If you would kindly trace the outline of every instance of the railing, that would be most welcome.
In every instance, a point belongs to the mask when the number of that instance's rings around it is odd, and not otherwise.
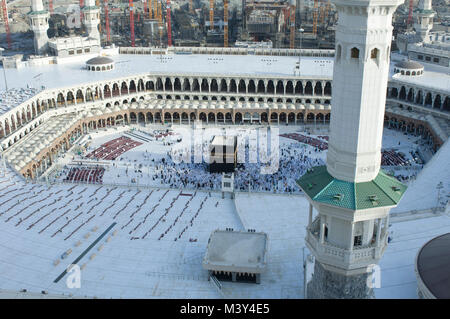
[[[312,224],[310,229],[307,232],[306,242],[314,252],[315,251],[316,255],[319,259],[332,261],[345,267],[351,264],[355,264],[355,268],[362,263],[366,264],[367,262],[371,263],[380,258],[382,254],[382,248],[384,247],[387,240],[387,234],[381,234],[381,239],[378,247],[375,242],[364,246],[356,246],[351,250],[336,246],[328,242],[320,243],[320,236],[315,234],[318,227],[318,220],[316,219]]]

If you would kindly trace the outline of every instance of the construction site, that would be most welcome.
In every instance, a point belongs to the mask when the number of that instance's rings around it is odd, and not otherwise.
[[[335,7],[327,0],[171,0],[96,0],[96,5],[99,9],[100,18],[99,31],[102,45],[157,47],[183,46],[196,47],[245,47],[334,49],[334,33],[337,17]],[[33,35],[29,25],[30,0],[1,0],[1,5],[0,44],[9,51],[5,54],[27,53],[33,50]],[[66,0],[60,1],[44,0],[44,9],[49,12],[49,28],[47,32],[49,38],[85,35],[86,31],[82,23],[84,0]],[[412,13],[419,0],[408,0],[399,8],[394,16],[394,35],[405,32],[412,27]],[[437,12],[436,23],[446,29],[450,23],[447,0],[434,1]]]

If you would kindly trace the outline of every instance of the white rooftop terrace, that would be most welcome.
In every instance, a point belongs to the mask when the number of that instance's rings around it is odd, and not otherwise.
[[[431,90],[438,90],[445,91],[450,93],[450,68],[428,63],[420,62],[424,67],[424,71],[423,75],[417,76],[410,76],[398,74],[394,74],[394,67],[397,62],[407,60],[407,57],[396,53],[392,53],[391,57],[391,61],[389,77],[390,80],[397,80],[406,84],[415,85],[428,88]]]
[[[218,74],[242,76],[248,75],[281,77],[286,76],[294,76],[294,70],[299,57],[277,56],[231,55],[181,54],[159,55],[146,55],[120,54],[111,56],[115,62],[115,69],[107,72],[90,72],[85,69],[85,64],[92,56],[81,57],[77,60],[71,59],[69,63],[32,66],[16,69],[5,69],[9,88],[38,87],[44,86],[51,89],[72,86],[80,84],[99,81],[112,80],[117,78],[142,74],[161,73],[178,75],[183,74],[200,74],[209,75]],[[333,71],[333,58],[325,57],[302,57],[300,65],[301,77],[312,78],[331,78]],[[6,90],[4,81],[0,81],[0,91]]]

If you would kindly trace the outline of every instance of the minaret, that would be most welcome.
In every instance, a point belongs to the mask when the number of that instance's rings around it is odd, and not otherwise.
[[[420,0],[418,5],[418,9],[416,11],[416,17],[414,27],[416,31],[417,39],[420,42],[428,42],[427,36],[429,32],[433,27],[433,17],[435,16],[435,12],[432,8],[432,0]]]
[[[299,179],[298,183],[310,202],[309,219],[307,230],[306,245],[315,257],[315,268],[313,278],[308,285],[307,298],[373,298],[373,287],[368,280],[372,278],[369,273],[379,261],[386,247],[389,222],[389,210],[396,206],[406,189],[404,185],[380,170],[383,127],[392,35],[392,16],[396,9],[405,0],[332,0],[338,10],[339,20],[336,32],[336,48],[333,79],[333,91],[329,146],[326,166],[315,167]],[[314,210],[319,213],[313,220]]]
[[[100,8],[96,6],[95,0],[86,0],[85,5],[82,10],[83,10],[84,16],[84,24],[86,28],[89,37],[92,38],[96,39],[100,42],[100,34],[98,28],[98,27],[100,20]]]
[[[30,13],[29,12],[31,30],[34,32],[34,43],[35,53],[39,55],[43,54],[47,51],[48,47],[48,38],[47,31],[49,27],[48,23],[49,15],[48,11],[45,10],[43,5],[42,0],[32,0],[32,9]]]

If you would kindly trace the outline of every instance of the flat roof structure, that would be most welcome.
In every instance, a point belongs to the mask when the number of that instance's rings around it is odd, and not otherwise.
[[[418,281],[419,293],[426,298],[450,299],[450,232],[432,239],[421,248],[416,259],[416,274]]]
[[[224,230],[215,230],[211,235],[209,240],[206,253],[202,264],[205,269],[216,272],[230,272],[241,273],[260,274],[265,271],[267,261],[268,237],[266,233],[260,232],[256,232]]]
[[[299,77],[293,74],[299,57],[290,56],[218,55],[196,54],[185,55],[181,54],[161,55],[148,55],[120,54],[111,56],[115,62],[114,69],[109,72],[102,72],[96,73],[90,72],[85,69],[86,62],[91,59],[92,55],[65,63],[30,66],[22,68],[5,70],[9,88],[21,88],[26,86],[39,88],[43,86],[48,89],[71,87],[75,85],[93,83],[99,81],[112,80],[129,76],[137,76],[141,74],[159,74],[180,76],[184,74],[201,74],[206,76],[217,74],[233,76],[246,76]],[[334,59],[329,57],[302,57],[300,63],[301,77],[312,79],[332,79]],[[0,92],[5,89],[4,81],[0,81]]]

